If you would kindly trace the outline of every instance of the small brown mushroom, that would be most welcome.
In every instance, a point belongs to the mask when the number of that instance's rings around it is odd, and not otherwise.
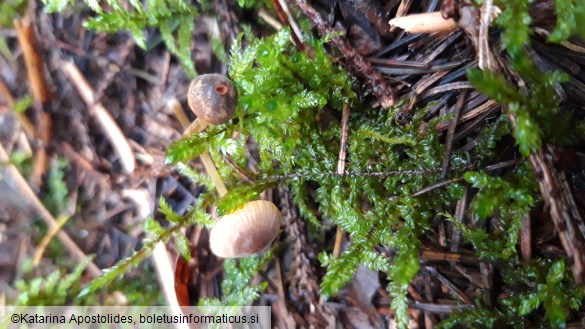
[[[197,133],[204,130],[208,124],[222,124],[228,121],[234,116],[237,106],[238,99],[236,89],[232,81],[222,74],[202,74],[191,82],[187,95],[189,107],[197,116],[197,118],[187,131],[191,133]]]
[[[210,247],[212,252],[219,257],[228,258],[236,258],[248,256],[259,252],[267,248],[277,235],[281,222],[282,215],[278,209],[272,202],[264,200],[257,200],[246,203],[242,208],[222,217],[217,221],[210,234]]]
[[[197,77],[191,82],[187,95],[189,107],[197,115],[197,119],[185,129],[184,136],[202,132],[210,124],[221,124],[227,122],[234,116],[237,106],[238,100],[236,88],[231,80],[223,75],[214,73],[212,74],[204,74]],[[227,190],[216,169],[211,158],[207,152],[203,152],[200,156],[202,162],[217,188],[220,196],[226,195]]]

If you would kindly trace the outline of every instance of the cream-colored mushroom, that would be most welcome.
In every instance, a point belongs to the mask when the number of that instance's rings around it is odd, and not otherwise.
[[[248,256],[265,250],[272,242],[278,233],[280,227],[282,215],[278,209],[272,202],[264,200],[255,200],[247,203],[241,208],[230,214],[223,216],[217,221],[210,234],[210,248],[215,255],[226,258],[235,258]]]

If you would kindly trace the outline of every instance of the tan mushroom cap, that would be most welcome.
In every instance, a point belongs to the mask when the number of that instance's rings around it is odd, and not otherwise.
[[[197,77],[191,82],[187,96],[189,108],[201,119],[209,124],[223,124],[230,120],[234,115],[237,107],[238,99],[237,91],[232,81],[224,75],[214,73],[210,74],[204,74]]]
[[[225,258],[236,258],[248,256],[260,252],[269,246],[276,236],[280,227],[282,215],[278,209],[272,202],[263,200],[255,200],[247,203],[241,208],[232,213],[224,216],[219,219],[211,231],[210,236],[210,248],[215,255]]]

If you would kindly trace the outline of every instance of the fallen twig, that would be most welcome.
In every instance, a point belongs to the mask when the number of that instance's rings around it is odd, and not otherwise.
[[[348,134],[349,126],[349,113],[350,109],[348,104],[344,104],[342,112],[340,147],[337,170],[337,174],[344,175],[345,171],[345,165],[347,145]],[[341,226],[337,226],[335,242],[333,250],[333,256],[338,257],[341,251],[341,246],[343,239],[343,231],[341,230]]]
[[[37,41],[32,25],[28,17],[20,19],[14,19],[13,24],[17,33],[19,44],[23,52],[28,79],[34,100],[42,104],[46,102],[50,99],[50,91],[44,77],[44,65],[43,60],[39,57],[39,53],[36,49]]]
[[[346,39],[340,36],[341,32],[331,27],[319,12],[318,12],[305,0],[295,0],[296,4],[303,13],[313,24],[321,37],[332,36],[330,43],[341,52],[341,54],[352,72],[362,78],[371,91],[380,101],[382,108],[389,108],[396,103],[393,89],[383,76],[378,71],[373,68],[367,60],[354,49]]]
[[[120,159],[121,166],[124,173],[128,174],[133,172],[135,168],[135,158],[133,153],[126,138],[119,127],[106,108],[100,103],[96,103],[94,92],[75,64],[71,62],[66,62],[62,67],[64,73],[76,87],[80,95],[89,108],[91,114],[98,122]]]
[[[280,19],[285,25],[290,26],[292,31],[291,36],[292,41],[299,50],[304,51],[306,47],[303,42],[302,33],[298,25],[291,15],[287,5],[283,0],[273,0],[273,4],[277,12]]]
[[[6,168],[9,173],[12,180],[16,185],[14,188],[22,194],[24,200],[28,201],[33,207],[37,213],[46,223],[50,230],[57,226],[57,222],[54,218],[44,206],[32,190],[18,170],[15,166],[9,163],[9,158],[1,144],[0,146],[0,162],[7,163]],[[88,258],[85,254],[69,236],[64,231],[60,231],[56,234],[65,247],[72,255],[76,259],[80,262],[86,262]],[[87,271],[92,278],[95,278],[101,275],[101,270],[92,262],[88,262]]]
[[[49,101],[51,96],[44,74],[44,63],[37,48],[37,39],[32,25],[29,18],[25,18],[13,20],[13,24],[16,30],[19,44],[22,50],[31,91],[37,110],[43,104]],[[40,113],[39,124],[36,128],[37,130],[35,137],[40,138],[44,143],[38,146],[35,151],[35,158],[33,164],[33,169],[29,179],[33,186],[40,186],[42,175],[46,172],[47,166],[47,156],[44,146],[49,142],[50,116],[41,109]]]
[[[266,10],[262,8],[258,12],[258,16],[265,21],[265,22],[276,30],[278,30],[282,29],[283,25],[277,20],[271,16],[270,15]]]
[[[407,32],[415,34],[420,33],[448,32],[455,31],[458,27],[456,21],[450,18],[448,19],[443,18],[441,12],[428,13],[414,14],[395,18],[390,20],[389,24],[403,29]]]

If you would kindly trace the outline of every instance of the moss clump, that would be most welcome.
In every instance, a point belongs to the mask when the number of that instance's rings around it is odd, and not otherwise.
[[[352,79],[342,68],[334,64],[324,48],[325,40],[309,39],[310,53],[298,52],[289,41],[290,34],[286,29],[264,39],[257,39],[249,33],[237,39],[231,50],[229,73],[237,87],[240,97],[235,119],[225,124],[210,127],[206,132],[175,142],[168,150],[168,160],[173,163],[186,162],[206,151],[211,154],[232,191],[220,200],[211,193],[204,194],[186,216],[177,216],[162,201],[160,207],[172,226],[165,230],[153,221],[148,221],[147,229],[152,236],[145,249],[178,233],[175,241],[183,256],[189,257],[185,237],[179,233],[179,228],[196,223],[207,225],[210,221],[204,210],[212,203],[219,205],[220,213],[229,212],[269,187],[284,184],[294,192],[294,200],[304,218],[315,226],[338,225],[350,236],[350,247],[336,259],[329,250],[321,250],[319,259],[326,272],[320,287],[325,296],[332,296],[352,278],[360,264],[385,274],[389,282],[387,287],[399,325],[406,328],[408,322],[407,287],[418,271],[422,235],[428,231],[432,219],[441,214],[452,222],[474,248],[480,259],[506,261],[501,270],[508,286],[524,288],[491,310],[478,303],[474,310],[454,315],[444,323],[446,328],[458,321],[490,327],[501,323],[519,325],[541,306],[549,325],[561,327],[568,317],[567,308],[578,309],[584,294],[570,289],[572,282],[561,260],[537,259],[531,263],[521,263],[515,250],[521,221],[534,205],[539,195],[525,160],[520,159],[515,169],[503,177],[495,177],[480,171],[468,171],[488,163],[499,140],[511,131],[522,155],[526,157],[537,151],[545,140],[568,143],[574,140],[577,122],[568,116],[561,130],[555,129],[561,101],[555,90],[567,77],[561,73],[538,71],[526,49],[532,31],[528,12],[530,1],[496,1],[504,9],[497,22],[503,29],[501,40],[511,66],[530,87],[520,90],[507,77],[471,69],[467,76],[475,87],[503,105],[516,121],[515,127],[507,128],[505,115],[487,124],[476,141],[477,147],[466,153],[456,151],[452,154],[450,178],[464,178],[476,192],[471,208],[476,225],[472,228],[448,214],[454,202],[462,197],[465,184],[462,180],[421,195],[417,192],[442,180],[440,169],[445,150],[434,122],[424,121],[425,109],[418,109],[408,126],[394,123],[395,111],[362,108],[352,88]],[[260,261],[256,256],[226,263],[226,278],[223,284],[224,298],[202,301],[205,305],[233,305],[250,303],[266,285],[248,287],[247,283],[270,257],[270,252]],[[578,6],[567,0],[557,1],[558,15],[568,20],[559,23],[550,40],[559,41],[578,30]],[[340,112],[346,103],[352,108],[351,112],[345,176],[336,174],[341,127]],[[84,292],[92,291],[112,280],[146,257],[148,252],[140,251],[91,284]],[[257,184],[242,185],[232,169],[221,160],[228,155],[239,168],[258,167]],[[181,171],[212,190],[210,181],[185,167]],[[258,147],[258,162],[251,164],[246,148],[250,143]],[[487,229],[483,223],[489,219],[498,223],[497,229]],[[255,5],[253,1],[239,1],[243,5]],[[313,203],[320,216],[314,215]]]
[[[230,63],[230,75],[238,89],[240,97],[236,120],[228,124],[217,126],[207,133],[176,142],[169,150],[169,158],[186,160],[193,151],[201,152],[207,148],[215,157],[225,178],[233,185],[239,185],[231,168],[222,164],[220,155],[228,154],[243,168],[248,167],[243,145],[251,138],[256,141],[260,156],[258,186],[238,186],[218,203],[229,210],[254,197],[267,187],[279,183],[272,178],[279,177],[295,192],[295,201],[304,217],[316,225],[338,224],[349,234],[352,244],[336,259],[326,250],[318,257],[327,271],[321,285],[322,293],[327,296],[334,294],[351,279],[360,264],[373,270],[385,272],[390,279],[388,289],[393,297],[393,307],[401,324],[405,326],[407,319],[406,287],[419,270],[418,256],[421,236],[438,210],[443,209],[462,196],[463,185],[456,183],[419,197],[412,196],[422,188],[441,181],[440,169],[444,148],[434,127],[436,123],[423,121],[424,110],[420,110],[409,125],[403,126],[394,123],[394,112],[360,108],[354,104],[349,128],[350,142],[347,152],[347,175],[335,175],[338,158],[340,131],[339,113],[344,104],[352,104],[355,99],[350,79],[344,71],[333,64],[323,50],[322,41],[313,40],[314,57],[295,50],[289,40],[289,33],[285,30],[265,39],[252,39],[246,49],[240,50],[241,41],[235,42]],[[479,142],[493,147],[503,123],[498,121],[490,125]],[[455,153],[451,160],[453,168],[452,177],[461,176],[470,162],[461,154]],[[489,152],[469,153],[469,157],[484,163]],[[314,216],[308,205],[316,200],[322,220]],[[317,184],[315,200],[308,200],[308,186]],[[236,140],[230,138],[236,130],[239,134]]]

